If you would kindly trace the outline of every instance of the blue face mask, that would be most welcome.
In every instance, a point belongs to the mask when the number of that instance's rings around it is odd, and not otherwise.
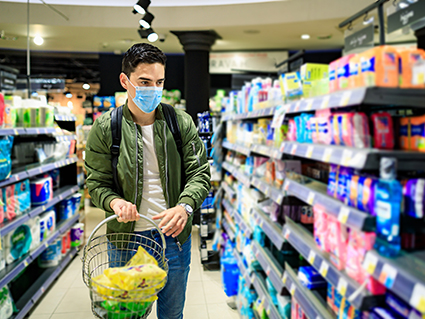
[[[127,77],[130,84],[135,88],[136,92],[135,97],[132,97],[133,101],[139,109],[145,113],[150,113],[154,111],[162,100],[162,96],[163,88],[161,87],[146,87],[134,86]],[[130,97],[132,95],[129,93]]]

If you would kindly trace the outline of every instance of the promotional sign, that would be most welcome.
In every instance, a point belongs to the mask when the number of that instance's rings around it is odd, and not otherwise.
[[[288,51],[264,51],[262,52],[237,52],[215,53],[210,53],[210,65],[209,69],[211,74],[229,74],[240,73],[244,71],[265,72],[277,72],[275,65],[288,58]]]
[[[373,23],[358,31],[353,33],[345,38],[344,43],[345,41],[345,50],[346,52],[354,50],[361,48],[365,48],[370,46],[372,44],[373,46],[374,36],[374,25]]]
[[[409,4],[404,2],[403,3],[407,6],[399,10],[392,14],[387,17],[387,22],[388,26],[387,28],[388,34],[398,30],[410,25],[425,17],[425,0],[418,0],[417,2]]]

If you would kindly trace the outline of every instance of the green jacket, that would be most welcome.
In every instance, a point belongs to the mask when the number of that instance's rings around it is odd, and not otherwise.
[[[87,178],[86,183],[94,204],[105,211],[107,218],[115,213],[110,207],[110,202],[116,198],[122,198],[136,205],[138,210],[141,204],[143,191],[143,151],[142,128],[134,122],[126,102],[123,109],[122,128],[122,135],[117,168],[118,172],[118,179],[123,191],[122,197],[114,191],[110,148],[112,143],[111,126],[111,111],[105,113],[95,121],[87,139],[85,161],[85,167],[87,171]],[[186,184],[181,194],[181,166],[180,157],[173,136],[164,119],[161,104],[156,111],[154,126],[154,141],[164,196],[169,208],[173,207],[180,203],[187,203],[195,210],[199,209],[210,189],[210,169],[204,145],[199,137],[192,119],[186,112],[176,109],[177,118],[182,136],[184,160],[184,167],[186,175]],[[123,223],[113,220],[107,224],[107,233],[130,233],[134,231],[135,222]],[[183,231],[178,237],[180,244],[184,243],[190,235],[192,226],[192,216],[188,221]]]

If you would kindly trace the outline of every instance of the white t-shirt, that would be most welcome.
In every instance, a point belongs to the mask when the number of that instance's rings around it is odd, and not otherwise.
[[[143,189],[142,200],[139,212],[140,214],[151,218],[167,209],[167,204],[163,192],[160,176],[154,141],[153,125],[142,126],[143,144]],[[136,222],[135,229],[137,232],[148,230],[154,228],[152,224],[142,219]],[[158,225],[160,221],[156,221]]]

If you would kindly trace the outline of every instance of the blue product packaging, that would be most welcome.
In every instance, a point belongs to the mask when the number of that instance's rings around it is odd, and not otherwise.
[[[60,170],[58,169],[54,169],[50,171],[49,170],[49,175],[50,175],[52,179],[52,183],[53,187],[54,190],[59,188],[60,184]]]
[[[74,193],[76,194],[72,195],[73,207],[73,215],[77,214],[79,212],[79,208],[82,196],[82,194],[80,193]]]
[[[30,184],[28,179],[23,181],[16,183],[15,188],[15,197],[16,205],[15,210],[17,215],[23,214],[27,212],[31,207],[31,199]]]
[[[3,180],[9,178],[11,173],[12,168],[11,153],[14,137],[12,136],[7,136],[0,138],[0,180]]]
[[[10,264],[14,261],[20,258],[24,255],[29,252],[32,242],[32,234],[30,226],[26,224],[22,224],[13,231],[7,234],[4,238],[3,242],[5,253],[6,263]]]
[[[425,210],[425,179],[412,179],[407,181],[403,188],[404,204],[404,212],[405,214],[414,218],[423,218],[425,214],[424,212]]]
[[[326,288],[328,284],[326,280],[311,266],[303,266],[305,267],[300,267],[298,273],[298,278],[303,286],[307,287],[309,289],[313,289]]]
[[[351,171],[350,169],[345,167],[341,167],[339,173],[337,188],[337,198],[341,201],[345,203],[348,192],[347,189],[347,179],[349,179],[351,175]]]
[[[303,143],[304,141],[304,129],[305,129],[303,125],[303,121],[301,116],[296,116],[294,119],[296,124],[297,140],[297,142]]]
[[[330,164],[330,168],[329,172],[328,183],[327,192],[329,196],[336,197],[336,192],[337,186],[336,184],[337,180],[337,176],[339,173],[339,166],[338,166],[334,164]]]
[[[406,319],[408,319],[412,309],[408,304],[393,294],[388,291],[387,292],[386,299],[386,303],[391,309],[402,317]]]
[[[31,202],[33,206],[40,206],[46,204],[49,200],[53,198],[53,191],[52,180],[50,176],[48,177],[40,178],[32,180],[31,180],[30,184],[31,194]]]
[[[58,265],[59,263],[59,254],[61,253],[56,241],[55,242],[49,245],[43,252],[40,256],[38,262],[39,267],[44,268],[54,267]]]
[[[58,219],[61,220],[66,220],[72,217],[74,213],[74,201],[71,195],[60,202],[58,206]]]
[[[403,318],[391,310],[386,308],[376,307],[377,308],[373,308],[369,316],[370,319],[400,319]]]

